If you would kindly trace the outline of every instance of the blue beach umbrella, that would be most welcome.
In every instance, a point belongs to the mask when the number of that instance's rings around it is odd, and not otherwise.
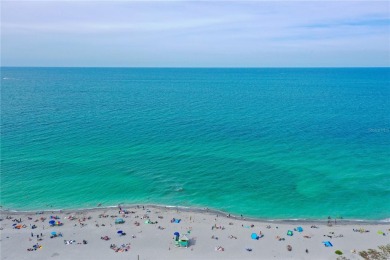
[[[56,232],[52,231],[54,232],[51,232],[51,235],[54,235],[52,236],[56,235]]]
[[[258,235],[256,233],[252,233],[251,236],[251,238],[257,240],[258,239]]]
[[[116,232],[119,234],[122,234],[123,232],[124,231],[120,230]]]
[[[175,236],[179,236],[180,235],[179,232],[174,232],[174,234]]]
[[[55,224],[55,220],[50,220],[49,223],[50,225],[54,225]]]

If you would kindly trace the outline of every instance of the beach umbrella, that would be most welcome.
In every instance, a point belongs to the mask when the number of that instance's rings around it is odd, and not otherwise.
[[[122,234],[123,232],[124,231],[120,230],[116,232],[119,234]]]
[[[179,232],[174,232],[174,234],[175,236],[179,236],[180,235]]]
[[[55,220],[50,220],[49,223],[50,225],[54,225],[55,224]]]
[[[252,233],[251,236],[252,239],[256,239],[257,240],[258,239],[258,235],[256,233]]]
[[[325,246],[326,247],[333,247],[332,243],[329,241],[325,241],[323,242],[322,242]]]
[[[288,230],[287,235],[289,236],[293,236],[293,232],[290,230]]]
[[[51,232],[51,235],[54,235],[52,236],[56,235],[56,232],[52,231],[54,232]]]
[[[303,230],[303,228],[301,227],[297,227],[297,231],[300,232],[304,231]]]

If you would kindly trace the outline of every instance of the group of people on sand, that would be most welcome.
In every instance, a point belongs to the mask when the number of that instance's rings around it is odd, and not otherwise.
[[[115,245],[117,244],[112,244],[110,245],[110,249],[114,250],[116,252],[125,252],[129,250],[130,248],[130,243],[126,244],[122,244],[122,245],[118,247],[118,246]]]
[[[64,240],[64,244],[68,245],[72,244],[76,244],[76,241],[77,240]],[[86,240],[82,240],[84,241],[77,243],[78,244],[82,244],[86,245],[88,242]]]
[[[40,236],[43,237],[43,235],[41,232],[39,236],[39,234],[36,235],[38,239]],[[32,231],[31,233],[31,237],[34,237],[34,233]]]
[[[362,233],[371,232],[368,230],[366,230],[362,228],[358,229],[353,229],[354,232],[358,232]]]
[[[214,224],[211,229],[214,230],[215,229],[219,229],[224,230],[225,228],[225,227],[220,225],[218,226],[215,224]]]
[[[37,251],[35,250],[40,249],[43,247],[37,243],[38,244],[33,245],[32,248],[28,248],[27,251]]]

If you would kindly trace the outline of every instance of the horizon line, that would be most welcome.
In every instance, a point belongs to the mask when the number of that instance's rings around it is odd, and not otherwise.
[[[267,66],[225,66],[227,67],[221,66],[163,66],[1,66],[0,64],[0,68],[117,68],[140,69],[300,69],[309,68],[307,69],[315,68],[319,68],[317,69],[324,68],[330,69],[345,68],[390,68],[390,66]]]

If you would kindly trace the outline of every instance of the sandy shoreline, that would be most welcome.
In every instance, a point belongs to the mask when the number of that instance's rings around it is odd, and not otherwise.
[[[336,250],[341,250],[347,259],[362,259],[356,252],[390,243],[390,223],[375,221],[337,220],[336,225],[332,219],[330,226],[327,220],[278,220],[246,219],[219,211],[211,210],[153,205],[122,205],[121,210],[117,207],[54,211],[26,212],[1,211],[1,259],[145,259],[276,259],[337,259]],[[175,246],[174,235],[176,231],[189,237],[189,248],[179,248]],[[50,216],[56,217],[64,225],[49,227]],[[114,224],[117,218],[122,218],[126,223]],[[61,237],[51,237],[52,232],[61,233]],[[332,247],[325,247],[323,242],[331,241]],[[262,238],[256,239],[250,238],[253,233]],[[181,219],[179,223],[172,222],[172,219]],[[123,231],[126,235],[118,235],[119,230]],[[287,235],[288,230],[292,231],[292,236]],[[107,240],[100,239],[106,236],[111,239]],[[32,247],[38,243],[38,250]],[[303,231],[297,232],[301,226]],[[20,225],[20,230],[14,227]],[[116,247],[110,248],[113,243]],[[288,251],[288,245],[292,250]]]
[[[4,209],[0,209],[0,214],[4,215],[8,214],[17,215],[22,215],[40,212],[45,214],[48,213],[62,213],[71,212],[78,213],[91,212],[114,209],[118,209],[119,206],[123,208],[130,208],[145,207],[163,210],[178,210],[182,212],[190,212],[205,214],[210,214],[214,215],[217,214],[222,216],[230,214],[230,218],[233,219],[242,220],[241,216],[237,214],[231,214],[227,212],[221,210],[206,208],[195,207],[179,206],[172,206],[156,204],[120,204],[115,206],[99,206],[88,208],[60,209],[31,210],[22,210]],[[328,222],[327,218],[321,219],[306,219],[302,218],[286,219],[259,218],[253,217],[244,216],[244,219],[256,222],[283,223],[298,223],[327,224]],[[366,219],[341,219],[337,217],[337,225],[348,225],[357,223],[364,224],[390,224],[390,218],[376,220]],[[333,223],[334,219],[335,218],[331,218]]]

